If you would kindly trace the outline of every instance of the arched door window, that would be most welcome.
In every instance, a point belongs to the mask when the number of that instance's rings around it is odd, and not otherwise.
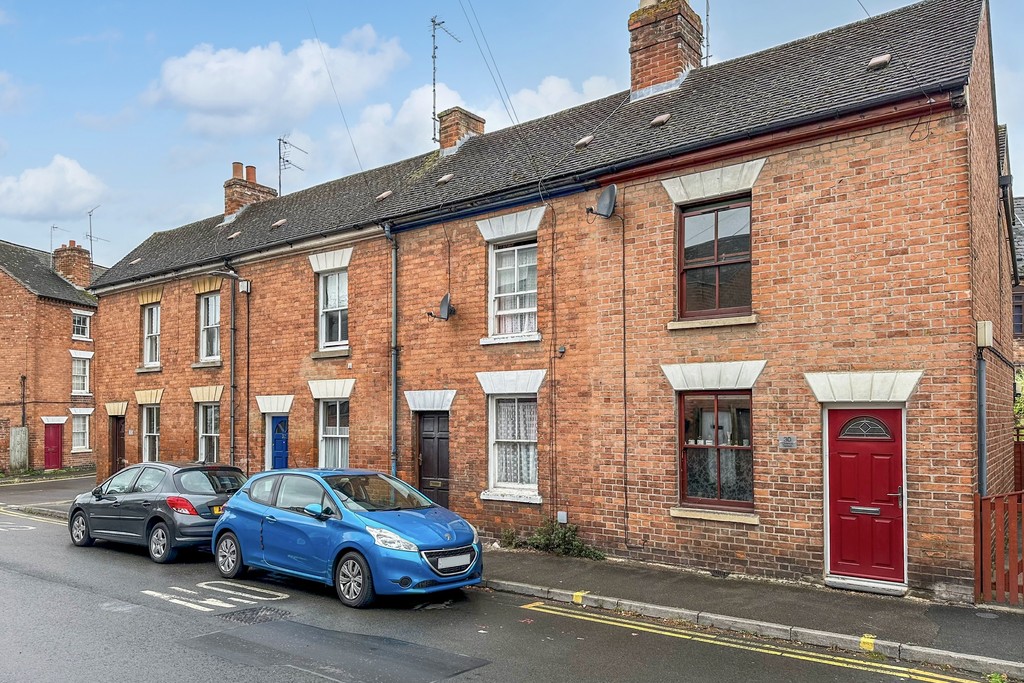
[[[876,418],[869,416],[859,416],[851,419],[842,427],[838,438],[843,439],[872,440],[892,440],[892,435],[888,427],[882,422]]]

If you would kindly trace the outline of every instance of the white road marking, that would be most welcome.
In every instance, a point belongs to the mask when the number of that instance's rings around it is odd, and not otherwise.
[[[176,591],[193,595],[199,595],[198,592],[187,589],[180,587],[175,586],[171,586],[170,589]]]
[[[247,600],[235,597],[231,597],[227,599],[236,603],[245,604],[257,604],[255,601]]]
[[[285,664],[284,666],[298,670],[321,678],[338,683],[344,683],[339,679],[333,678],[320,673],[296,666],[289,664]]]
[[[259,601],[274,601],[286,599],[290,597],[288,594],[236,583],[229,581],[225,581],[217,580],[198,583],[198,587],[210,590],[253,599]],[[228,586],[231,588],[224,588],[220,586]],[[231,590],[233,589],[244,589],[242,590]]]
[[[34,530],[36,527],[25,525],[14,524],[9,522],[0,522],[0,532],[7,531],[21,531]]]
[[[187,600],[177,598],[173,596],[155,591],[146,591],[141,591],[143,594],[162,599],[171,603],[180,605],[200,611],[209,612],[215,611],[212,608],[199,605]]]

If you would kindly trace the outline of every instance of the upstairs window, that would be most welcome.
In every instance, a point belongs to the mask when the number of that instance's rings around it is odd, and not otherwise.
[[[348,332],[348,277],[346,269],[339,271],[322,273],[318,276],[320,281],[319,312],[319,348],[323,350],[347,347],[349,339]]]
[[[145,367],[159,367],[160,363],[160,304],[152,304],[143,307],[142,311],[143,317],[143,361]]]
[[[72,395],[88,395],[90,391],[89,384],[90,364],[90,360],[86,358],[72,358]]]
[[[199,296],[199,355],[200,361],[213,361],[220,360],[220,338],[219,334],[220,322],[220,292]]]
[[[537,241],[513,245],[492,247],[491,270],[491,335],[498,336],[537,333]]]
[[[1014,337],[1024,337],[1024,291],[1019,292],[1015,291],[1013,294],[1013,333]]]
[[[72,338],[78,340],[87,341],[91,341],[91,314],[83,311],[72,310]]]
[[[692,208],[683,211],[681,218],[679,274],[680,317],[713,317],[748,314],[751,310],[751,204],[749,198]]]

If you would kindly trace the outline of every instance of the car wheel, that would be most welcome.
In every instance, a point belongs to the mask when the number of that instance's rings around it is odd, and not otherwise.
[[[73,544],[80,547],[85,547],[93,545],[94,540],[89,531],[88,524],[85,513],[81,511],[77,511],[72,518],[70,526],[70,532]]]
[[[158,522],[150,531],[148,542],[149,555],[154,562],[161,563],[167,563],[173,561],[177,553],[175,549],[171,547],[171,538],[167,525],[162,522]]]
[[[242,562],[242,556],[237,537],[232,532],[225,532],[217,542],[215,557],[218,570],[222,577],[229,579],[234,579],[243,575],[247,568]]]
[[[340,601],[347,606],[355,608],[363,608],[368,606],[373,602],[375,595],[370,570],[366,561],[359,553],[349,552],[343,556],[339,562],[335,571],[335,585]]]

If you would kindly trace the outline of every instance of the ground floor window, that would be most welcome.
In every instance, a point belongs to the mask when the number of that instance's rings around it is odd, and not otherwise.
[[[142,413],[143,461],[159,461],[160,424],[160,409],[159,405],[148,405],[142,407]]]
[[[687,392],[680,395],[681,497],[681,502],[753,508],[753,440],[751,428],[751,391],[739,392]]]
[[[86,415],[74,415],[72,418],[72,451],[86,451],[90,449],[89,434],[90,420],[90,416]]]
[[[329,468],[348,467],[349,459],[349,405],[347,400],[320,400],[319,429],[319,466]]]
[[[538,482],[537,433],[537,399],[535,395],[525,396],[492,396],[490,400],[490,417],[491,449],[490,458],[491,488],[536,491]]]
[[[213,403],[205,404],[198,404],[198,413],[197,417],[198,427],[198,460],[205,462],[217,462],[219,450],[219,404]]]

